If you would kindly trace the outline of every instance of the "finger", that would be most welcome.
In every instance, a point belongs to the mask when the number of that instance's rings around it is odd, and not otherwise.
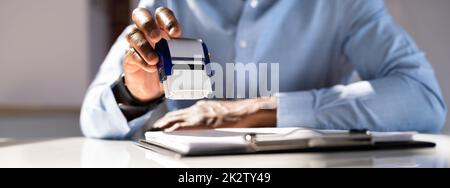
[[[187,126],[187,124],[185,123],[176,123],[171,126],[171,127],[164,129],[164,132],[172,132],[177,130],[181,128],[182,127]]]
[[[150,44],[145,38],[143,34],[135,27],[133,27],[129,32],[126,37],[128,42],[132,48],[134,48],[146,63],[150,65],[155,65],[158,63],[159,59],[158,55]]]
[[[138,64],[140,64],[139,60],[136,60],[133,56],[131,49],[128,49],[125,54],[124,59],[124,72],[127,73],[132,73],[137,72],[137,71],[142,69],[140,65]],[[140,59],[140,57],[138,58]]]
[[[139,30],[143,33],[145,37],[151,44],[153,47],[161,39],[161,35],[159,27],[158,27],[156,22],[153,18],[149,10],[148,10],[144,8],[137,8],[133,11],[132,15],[132,19],[135,24]]]
[[[185,116],[174,116],[166,117],[166,116],[156,122],[153,127],[159,129],[165,129],[172,126],[174,124],[179,122],[183,122],[186,119]]]
[[[211,117],[207,119],[205,123],[207,127],[208,126],[212,127],[214,126],[221,123],[220,122],[220,121],[218,117]]]
[[[210,129],[212,128],[204,125],[195,125],[185,122],[179,122],[174,124],[170,127],[163,130],[165,132],[170,132],[184,130],[199,130]]]
[[[181,35],[181,29],[180,25],[173,12],[169,9],[165,7],[159,7],[155,12],[156,22],[160,29],[166,33],[170,38],[179,38]]]
[[[157,71],[157,67],[154,65],[150,65],[146,63],[134,49],[135,48],[132,48],[128,50],[125,56],[125,61],[124,68],[125,72],[129,73],[133,73],[141,69],[147,72],[152,73],[156,72]]]

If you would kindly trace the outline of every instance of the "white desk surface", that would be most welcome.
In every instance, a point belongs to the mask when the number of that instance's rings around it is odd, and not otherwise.
[[[351,152],[317,153],[297,153],[219,156],[176,158],[163,155],[137,147],[131,141],[109,141],[81,138],[39,139],[22,140],[10,139],[0,139],[0,168],[9,167],[139,167],[210,167],[237,168],[258,167],[262,168],[269,167],[383,167],[450,167],[450,137],[439,135],[417,135],[415,139],[432,141],[438,144],[435,148],[402,150]]]

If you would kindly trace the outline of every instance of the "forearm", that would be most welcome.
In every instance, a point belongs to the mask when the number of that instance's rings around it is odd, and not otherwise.
[[[249,111],[254,112],[244,116],[242,120],[242,124],[244,125],[248,125],[251,127],[276,127],[277,119],[277,98],[273,96],[271,97],[264,97],[253,99],[247,99],[244,103],[244,105],[249,105],[249,106],[254,109]]]
[[[403,75],[398,74],[370,81],[363,81],[344,86],[345,85],[341,85],[330,88],[310,91],[287,93],[282,94],[279,99],[278,113],[277,118],[278,127],[292,127],[297,126],[324,129],[367,129],[375,131],[407,131],[436,132],[440,130],[444,123],[446,109],[440,100],[439,94],[435,91],[425,87],[422,83]]]

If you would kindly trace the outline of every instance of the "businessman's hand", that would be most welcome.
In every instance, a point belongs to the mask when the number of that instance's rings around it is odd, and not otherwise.
[[[155,12],[154,18],[148,9],[142,8],[135,9],[132,14],[132,19],[134,23],[133,28],[128,31],[126,35],[130,48],[125,54],[123,67],[125,75],[125,84],[133,96],[137,99],[143,102],[152,100],[160,97],[163,93],[163,87],[160,83],[156,65],[160,61],[154,49],[155,44],[161,40],[161,38],[177,38],[181,36],[181,29],[179,24],[173,13],[170,9],[163,7],[159,7]]]
[[[154,128],[163,130],[168,132],[178,130],[202,129],[217,128],[223,128],[227,127],[232,128],[270,127],[276,126],[276,97],[264,97],[264,98],[230,101],[200,101],[188,108],[168,113],[154,124]]]

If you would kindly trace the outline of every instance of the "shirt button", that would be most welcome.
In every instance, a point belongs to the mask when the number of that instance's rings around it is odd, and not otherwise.
[[[245,40],[241,40],[239,44],[241,48],[246,48],[247,46],[247,42]]]
[[[259,0],[251,0],[250,5],[252,8],[256,8],[257,7],[259,2],[257,1]]]

